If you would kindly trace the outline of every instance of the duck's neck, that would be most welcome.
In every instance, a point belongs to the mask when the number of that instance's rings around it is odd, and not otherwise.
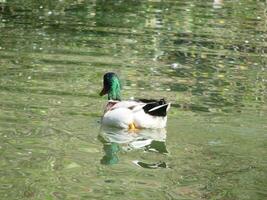
[[[120,101],[121,99],[121,91],[120,93],[121,88],[120,81],[116,78],[115,77],[112,81],[111,88],[108,94],[108,100],[116,100]]]

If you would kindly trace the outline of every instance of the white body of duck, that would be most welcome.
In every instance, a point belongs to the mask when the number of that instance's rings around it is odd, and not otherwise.
[[[154,101],[149,103],[145,103],[141,101],[115,101],[111,100],[107,104],[104,115],[102,119],[102,124],[105,126],[111,126],[125,129],[132,128],[148,128],[153,129],[162,128],[166,127],[167,119],[167,115],[161,114],[161,110],[166,113],[170,106],[170,104],[162,103],[162,105],[158,105],[160,101]]]

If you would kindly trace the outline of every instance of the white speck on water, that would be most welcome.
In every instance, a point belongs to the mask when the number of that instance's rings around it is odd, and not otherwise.
[[[80,167],[80,165],[74,162],[71,163],[66,166],[67,169],[71,169]]]
[[[37,48],[35,44],[33,47],[34,50]]]
[[[52,11],[50,11],[46,14],[51,15],[52,15]]]
[[[152,67],[150,68],[151,72],[156,73],[158,73],[158,71],[154,68]]]
[[[182,67],[182,65],[178,63],[172,63],[171,66],[172,69],[177,69]]]
[[[219,141],[212,141],[214,140],[208,142],[209,145],[218,145],[222,143]]]
[[[171,89],[169,88],[167,88],[166,91],[171,91]]]
[[[30,79],[33,77],[29,76],[27,78],[28,80],[32,80]]]
[[[257,19],[261,19],[261,17],[259,16],[257,16]]]
[[[42,9],[44,7],[42,5],[38,8]]]
[[[177,69],[178,68],[178,64],[176,63],[172,63],[171,66],[172,69]]]
[[[55,160],[51,161],[50,166],[53,168],[55,165],[55,161],[53,161]]]
[[[245,43],[248,44],[250,42],[247,40],[245,40]]]

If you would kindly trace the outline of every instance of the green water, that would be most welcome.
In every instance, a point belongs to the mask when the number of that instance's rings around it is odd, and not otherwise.
[[[221,4],[210,1],[192,0],[188,1],[172,0],[132,1],[70,0],[52,1],[0,0],[0,200],[23,199],[71,199],[125,199],[134,200],[163,199],[262,200],[267,198],[267,66],[267,6],[265,1],[255,0],[225,1]],[[104,130],[100,128],[100,120],[107,97],[98,97],[102,84],[102,75],[110,70],[119,74],[123,83],[122,95],[125,100],[131,97],[165,98],[172,103],[167,128],[163,130],[151,131],[147,130],[137,134],[114,130]]]

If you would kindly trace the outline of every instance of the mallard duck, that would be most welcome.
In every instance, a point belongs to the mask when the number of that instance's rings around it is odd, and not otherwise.
[[[120,128],[133,130],[137,129],[148,128],[152,129],[163,128],[166,126],[167,120],[167,112],[170,107],[170,103],[166,103],[164,99],[157,100],[153,100],[143,99],[133,100],[121,101],[121,84],[119,79],[117,75],[113,72],[109,72],[104,75],[103,80],[103,88],[99,95],[102,96],[108,94],[108,102],[106,106],[102,120],[102,124],[105,126],[117,127]]]

